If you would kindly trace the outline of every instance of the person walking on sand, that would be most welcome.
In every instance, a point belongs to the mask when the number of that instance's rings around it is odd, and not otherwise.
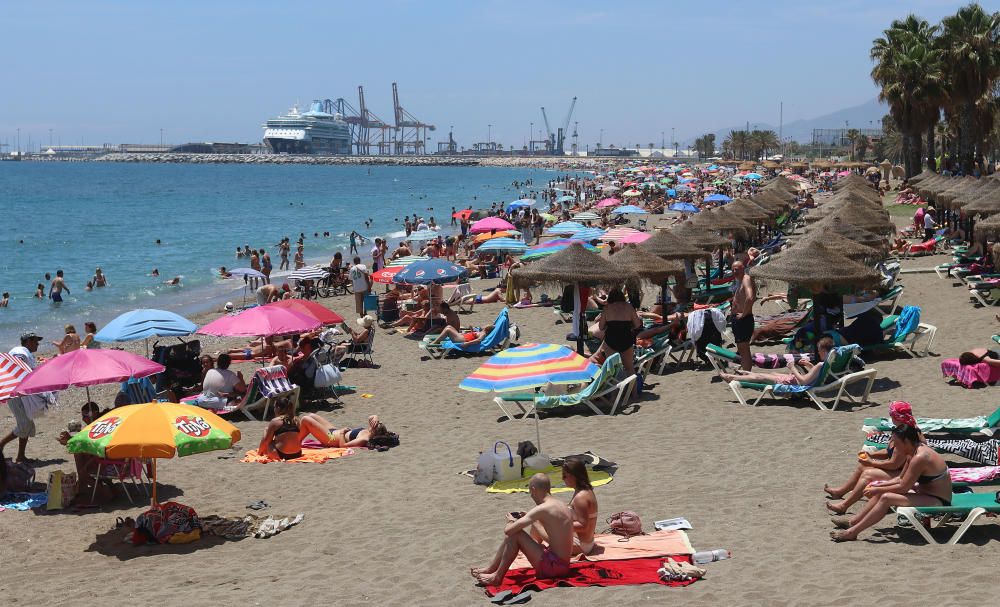
[[[15,461],[20,462],[27,462],[25,450],[29,438],[35,436],[36,432],[34,418],[45,411],[54,399],[53,393],[44,393],[20,396],[9,399],[7,403],[15,421],[15,428],[6,436],[0,440],[0,461],[3,460],[3,448],[17,437],[18,449]],[[39,364],[34,355],[43,338],[32,332],[27,332],[20,336],[20,346],[10,350],[9,354],[20,359],[33,369]]]
[[[732,267],[735,281],[730,320],[738,353],[740,357],[742,370],[750,371],[752,363],[750,344],[755,327],[753,311],[753,305],[756,298],[756,289],[752,278],[745,272],[743,263],[737,260]]]
[[[62,291],[65,290],[67,294],[71,294],[70,290],[66,285],[64,281],[64,274],[62,269],[56,271],[56,277],[51,281],[48,297],[55,303],[63,302]]]
[[[360,257],[356,256],[353,259],[353,264],[350,268],[348,274],[352,282],[352,288],[355,300],[356,312],[359,318],[364,316],[364,299],[370,290],[372,285],[371,275],[367,267],[361,263]]]
[[[508,513],[503,540],[492,562],[487,567],[470,569],[471,574],[480,585],[491,586],[500,584],[518,554],[522,552],[534,568],[539,579],[554,579],[568,576],[570,572],[570,558],[574,546],[573,513],[566,504],[551,495],[551,480],[546,474],[538,473],[531,477],[529,484],[529,493],[536,506],[525,513]],[[528,532],[536,525],[540,526],[548,541],[546,545],[535,540]]]

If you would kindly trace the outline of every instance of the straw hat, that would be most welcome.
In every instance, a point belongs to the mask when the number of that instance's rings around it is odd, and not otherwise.
[[[365,315],[365,316],[357,318],[356,321],[359,327],[363,329],[367,329],[371,327],[375,323],[376,319],[369,315]]]

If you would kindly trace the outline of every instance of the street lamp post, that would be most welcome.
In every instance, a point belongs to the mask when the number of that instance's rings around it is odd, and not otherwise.
[[[492,141],[491,139],[491,135],[492,125],[488,123],[488,132],[487,145],[489,149],[489,147]]]
[[[160,128],[160,144],[161,148],[163,146],[164,138],[164,129],[162,128]]]
[[[529,134],[528,147],[529,151],[533,151],[533,141],[532,141],[534,136],[533,133],[533,122],[530,122]]]
[[[603,129],[600,129],[600,135],[599,139],[598,148],[599,149],[603,148]]]

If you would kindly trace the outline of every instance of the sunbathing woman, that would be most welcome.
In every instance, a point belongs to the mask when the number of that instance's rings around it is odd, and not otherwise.
[[[494,303],[504,301],[506,296],[505,291],[499,288],[497,288],[485,295],[467,295],[462,298],[462,305],[481,304]]]
[[[861,499],[864,489],[870,483],[876,481],[887,481],[898,477],[906,461],[905,452],[896,448],[895,437],[892,436],[886,449],[870,453],[863,451],[858,454],[858,464],[851,476],[844,484],[836,489],[824,484],[824,491],[832,498],[842,500],[838,502],[827,502],[826,507],[834,513],[843,514],[855,503]],[[891,420],[895,426],[915,424],[909,403],[894,400],[889,406]]]
[[[831,532],[831,538],[836,542],[856,540],[860,532],[878,523],[894,506],[919,506],[946,507],[951,505],[952,495],[952,485],[948,467],[943,458],[924,442],[919,430],[914,426],[904,424],[891,431],[896,439],[896,450],[903,450],[908,459],[900,476],[888,481],[875,481],[864,487],[864,495],[870,499],[855,516],[834,517],[833,524],[845,530]]]
[[[405,313],[395,322],[390,325],[391,328],[396,328],[406,326],[408,334],[422,330],[426,324],[427,318],[430,312],[430,305],[428,301],[424,301],[421,305],[421,309],[413,312]],[[389,333],[396,333],[390,329]]]
[[[435,345],[440,343],[446,337],[458,344],[466,346],[478,344],[492,331],[495,326],[491,324],[477,331],[462,332],[452,326],[445,326],[440,334],[436,338],[429,342],[429,345]]]
[[[299,420],[303,432],[310,434],[322,443],[324,447],[368,447],[370,442],[377,442],[378,438],[390,434],[384,424],[380,422],[377,415],[368,416],[368,427],[348,428],[337,428],[324,418],[314,413],[306,413]]]
[[[252,345],[246,348],[237,348],[231,349],[228,353],[232,360],[252,360],[260,358],[270,358],[277,355],[277,349],[272,336],[264,337],[264,344]]]
[[[748,372],[736,374],[720,373],[720,377],[724,382],[739,381],[766,384],[779,384],[808,386],[816,381],[823,366],[822,364],[814,364],[804,360],[799,360],[797,364],[807,369],[806,373],[800,372],[794,364],[788,368],[792,373],[786,374],[755,372]],[[829,337],[822,337],[817,344],[820,361],[825,361],[833,346],[833,340]]]
[[[314,413],[308,413],[298,417],[294,413],[294,402],[288,398],[281,398],[275,404],[275,416],[268,424],[258,449],[258,454],[283,460],[296,459],[302,456],[302,441],[310,434],[325,447],[367,447],[370,443],[380,442],[383,437],[389,437],[390,433],[375,415],[368,417],[368,428],[336,428],[322,417]]]

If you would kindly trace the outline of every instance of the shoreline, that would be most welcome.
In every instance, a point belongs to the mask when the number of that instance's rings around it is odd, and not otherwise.
[[[423,166],[434,167],[449,166],[560,169],[575,169],[590,170],[605,166],[615,159],[606,159],[575,157],[506,157],[494,156],[474,157],[452,156],[337,156],[286,155],[272,154],[205,154],[183,153],[119,153],[115,152],[92,158],[69,158],[30,156],[24,158],[24,162],[148,163],[153,164],[255,164],[345,166]]]

